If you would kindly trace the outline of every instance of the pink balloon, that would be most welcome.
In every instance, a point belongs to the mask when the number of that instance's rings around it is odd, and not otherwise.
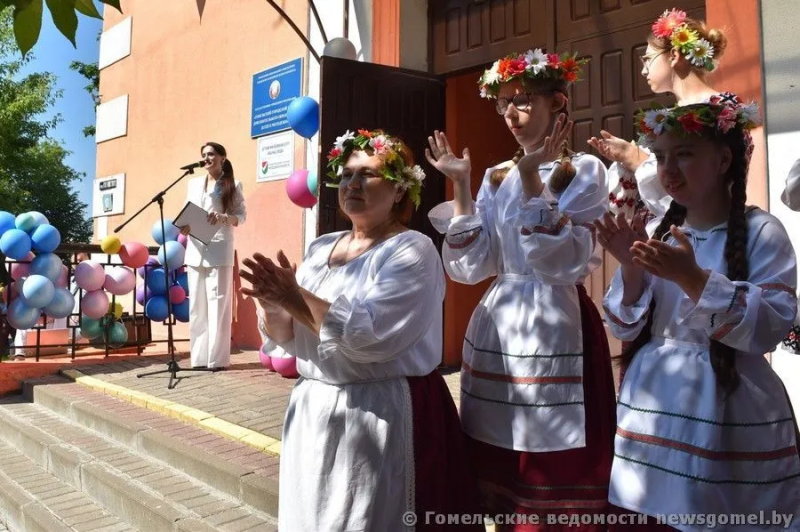
[[[149,253],[147,248],[143,244],[136,242],[127,242],[123,244],[118,253],[121,259],[123,264],[132,268],[138,268],[144,266],[147,262],[149,258]]]
[[[102,290],[97,290],[93,291],[90,291],[83,296],[81,304],[82,313],[88,317],[98,319],[104,316],[108,312],[109,300],[107,294]]]
[[[182,286],[177,285],[171,287],[169,291],[170,300],[173,305],[178,305],[182,303],[186,298],[186,293]]]
[[[55,286],[57,288],[67,288],[69,283],[69,270],[66,266],[62,264],[61,268],[62,268],[58,278],[56,281]]]
[[[105,281],[105,272],[102,265],[92,260],[86,260],[77,265],[74,275],[76,283],[81,289],[91,292],[102,288]]]
[[[263,367],[270,371],[275,371],[274,366],[273,368],[272,360],[269,354],[265,353],[263,350],[259,350],[259,356]]]
[[[12,278],[17,281],[21,279],[30,275],[30,263],[14,263],[10,265],[10,273]]]
[[[282,376],[286,378],[297,378],[299,375],[296,368],[296,357],[291,357],[281,358],[275,357],[271,357],[271,360],[274,370]]]
[[[187,235],[179,234],[176,240],[186,248],[188,241],[188,237]]]
[[[135,287],[136,283],[136,279],[134,271],[125,267],[114,267],[109,270],[105,277],[103,288],[112,294],[120,296],[130,293]]]
[[[292,202],[301,207],[306,208],[311,208],[316,204],[317,199],[310,191],[307,184],[309,171],[303,169],[295,171],[291,175],[286,182],[286,192]]]

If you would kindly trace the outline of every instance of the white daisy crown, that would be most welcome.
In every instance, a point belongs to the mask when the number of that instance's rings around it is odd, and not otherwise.
[[[563,81],[565,85],[578,81],[582,66],[587,63],[588,59],[577,59],[577,53],[547,54],[542,49],[538,48],[519,54],[513,54],[497,60],[492,66],[483,73],[478,82],[482,98],[495,99],[501,85],[518,78],[524,84],[526,80],[544,80]]]
[[[687,14],[683,10],[672,9],[664,12],[653,24],[651,29],[655,37],[668,40],[674,48],[693,65],[712,72],[716,67],[714,56],[714,47],[710,41],[700,36],[697,31],[690,29],[686,22]]]

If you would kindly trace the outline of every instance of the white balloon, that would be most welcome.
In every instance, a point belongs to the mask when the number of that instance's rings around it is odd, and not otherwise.
[[[357,52],[353,43],[344,37],[337,37],[330,40],[324,47],[322,55],[325,56],[334,57],[352,60],[357,60]]]

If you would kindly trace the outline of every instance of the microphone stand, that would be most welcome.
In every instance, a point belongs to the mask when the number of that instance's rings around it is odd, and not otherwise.
[[[151,375],[166,373],[170,374],[168,389],[173,389],[177,383],[179,379],[176,374],[180,371],[215,371],[216,368],[181,368],[175,358],[175,352],[173,330],[173,321],[172,306],[169,295],[170,282],[169,277],[169,269],[168,264],[164,264],[165,276],[165,296],[167,301],[168,315],[167,321],[168,337],[168,350],[170,354],[170,359],[167,363],[167,369],[144,373],[136,375],[139,378]],[[164,257],[166,263],[166,250],[165,246],[166,238],[163,202],[164,204],[164,195],[175,185],[188,175],[194,173],[194,169],[190,166],[181,176],[174,181],[165,189],[161,191],[155,196],[137,212],[113,230],[116,234],[152,204],[157,203],[159,207],[159,211],[162,239],[162,249],[164,249]],[[191,297],[196,297],[193,293]]]

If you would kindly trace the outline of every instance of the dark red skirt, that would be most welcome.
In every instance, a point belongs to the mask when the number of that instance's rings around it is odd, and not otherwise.
[[[476,481],[467,458],[465,437],[462,430],[457,410],[445,381],[437,370],[425,377],[408,377],[413,411],[415,478],[416,530],[422,531],[445,530],[472,530],[484,532],[485,528],[482,524],[466,525],[455,525],[437,524],[437,516],[441,516],[438,523],[447,522],[448,516],[471,516],[479,511],[479,500]],[[467,520],[459,517],[457,522],[462,523]]]
[[[609,506],[607,501],[616,423],[616,401],[608,340],[600,314],[583,286],[578,286],[582,324],[584,361],[583,376],[585,417],[586,447],[561,451],[534,453],[510,450],[467,438],[469,458],[476,468],[476,473],[482,492],[483,510],[491,515],[496,514],[530,516],[525,519],[533,522],[504,525],[497,524],[497,531],[604,531],[608,528],[601,523],[576,526],[582,515],[585,521],[608,512]],[[548,524],[548,520],[555,520],[555,524]]]

